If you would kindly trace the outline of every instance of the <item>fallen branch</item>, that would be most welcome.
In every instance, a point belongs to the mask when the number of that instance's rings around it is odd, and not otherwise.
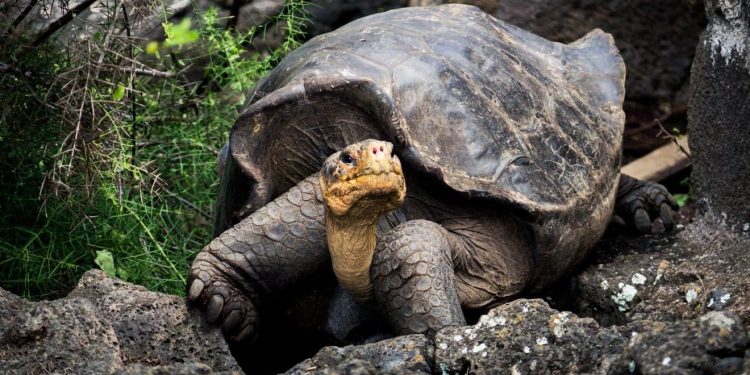
[[[687,136],[680,136],[674,138],[674,143],[667,144],[629,163],[621,168],[621,172],[635,178],[648,181],[660,181],[672,175],[689,166],[691,163]]]

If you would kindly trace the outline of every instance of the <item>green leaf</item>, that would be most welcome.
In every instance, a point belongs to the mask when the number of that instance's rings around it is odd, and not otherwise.
[[[153,55],[158,53],[159,47],[159,43],[156,41],[151,41],[147,44],[146,49],[146,53],[151,54]]]
[[[167,36],[165,41],[165,45],[170,46],[179,46],[191,43],[197,41],[199,38],[199,32],[191,29],[191,21],[189,18],[185,18],[178,24],[174,24],[170,22],[164,22],[163,27]]]
[[[124,85],[118,83],[117,87],[112,95],[112,99],[115,101],[119,101],[124,97],[125,93],[125,89]]]
[[[129,274],[128,273],[125,269],[118,267],[116,268],[117,272],[117,277],[124,281],[128,281]]]
[[[673,196],[675,200],[679,207],[684,207],[688,202],[690,198],[688,194],[674,194]]]
[[[112,277],[116,277],[116,273],[112,253],[106,250],[98,250],[96,253],[96,257],[94,261],[108,276]]]

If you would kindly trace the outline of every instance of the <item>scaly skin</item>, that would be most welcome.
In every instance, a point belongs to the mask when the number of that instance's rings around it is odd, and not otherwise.
[[[220,322],[226,335],[235,340],[241,340],[253,335],[258,319],[256,307],[272,294],[287,290],[302,281],[323,271],[331,261],[326,246],[326,235],[322,200],[317,174],[306,179],[283,195],[257,211],[217,237],[198,254],[190,270],[188,282],[188,298],[204,309],[208,322]]]
[[[391,155],[392,145],[386,142],[368,140],[349,146],[326,160],[320,173],[307,178],[289,191],[214,239],[196,258],[189,276],[189,298],[204,309],[208,320],[220,324],[229,338],[239,341],[255,333],[258,317],[257,309],[271,295],[291,288],[308,278],[326,271],[331,263],[341,286],[358,301],[379,308],[393,329],[400,334],[415,333],[431,334],[444,327],[466,324],[461,308],[483,308],[517,295],[527,287],[534,265],[530,240],[526,237],[524,224],[505,211],[491,205],[474,205],[472,201],[438,191],[435,186],[410,184],[413,195],[405,200],[406,186],[398,157]],[[641,231],[650,230],[651,217],[660,217],[670,227],[674,200],[662,186],[623,176],[620,183],[615,212]],[[404,203],[397,213],[387,220],[381,240],[376,239],[378,218]]]
[[[379,244],[372,264],[371,273],[374,284],[375,298],[392,327],[400,334],[434,332],[446,326],[466,325],[455,283],[452,255],[455,251],[448,239],[450,234],[438,224],[425,220],[413,220],[402,224],[390,231]]]
[[[619,224],[632,227],[642,233],[651,233],[651,222],[657,218],[661,218],[666,229],[671,230],[674,224],[674,216],[673,211],[679,208],[676,202],[666,188],[660,184],[641,180],[622,174],[619,183],[615,209],[615,216],[612,220]]]

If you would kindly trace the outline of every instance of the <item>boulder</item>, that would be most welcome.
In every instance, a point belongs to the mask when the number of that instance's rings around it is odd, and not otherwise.
[[[0,367],[11,373],[37,373],[44,372],[107,373],[118,371],[125,373],[204,373],[208,371],[241,373],[239,366],[231,355],[220,331],[209,326],[198,311],[189,311],[183,298],[148,291],[144,288],[108,277],[102,271],[92,270],[83,275],[77,286],[67,297],[52,301],[30,302],[0,289]]]
[[[609,370],[609,373],[618,374],[638,373],[645,374],[667,373],[672,374],[738,374],[742,372],[743,362],[748,362],[744,357],[748,348],[749,338],[741,321],[733,313],[717,312],[710,312],[697,319],[681,321],[671,324],[652,324],[651,330],[633,335],[628,345]]]
[[[520,299],[494,308],[474,326],[446,328],[438,332],[435,341],[435,369],[444,373],[562,373],[591,373],[604,371],[617,354],[623,351],[626,341],[615,328],[601,328],[596,321],[590,318],[579,318],[574,314],[551,309],[544,300],[534,299],[528,300]]]
[[[750,183],[750,1],[746,0],[712,1],[704,2],[709,24],[699,42],[691,73],[692,90],[688,115],[688,125],[690,136],[690,147],[693,157],[692,185],[697,195],[706,199],[715,211],[726,214],[729,221],[746,230],[750,227],[750,196],[747,192],[747,187]]]
[[[647,236],[635,238],[620,236],[606,239],[598,248],[590,264],[574,278],[572,289],[564,296],[574,301],[571,309],[586,316],[592,316],[605,325],[617,324],[622,325],[636,321],[668,321],[695,319],[711,311],[727,311],[736,314],[745,325],[750,325],[750,275],[747,271],[750,267],[750,257],[746,254],[750,246],[750,233],[737,233],[723,223],[722,217],[709,213],[675,234],[662,236]]]
[[[323,348],[313,357],[304,361],[290,369],[286,374],[381,374],[385,373],[396,374],[432,374],[433,347],[424,335],[408,335],[357,346],[336,347],[332,346]]]

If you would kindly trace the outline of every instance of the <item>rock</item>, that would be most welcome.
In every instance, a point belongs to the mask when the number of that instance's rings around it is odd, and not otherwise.
[[[720,312],[710,312],[699,319],[678,322],[668,325],[661,329],[634,335],[624,352],[612,365],[608,372],[615,374],[640,373],[646,374],[657,373],[693,374],[714,373],[738,373],[742,365],[743,357],[750,341],[740,319],[735,314]]]
[[[691,73],[692,91],[688,116],[688,125],[690,136],[690,147],[693,157],[692,185],[699,197],[706,198],[713,210],[726,214],[728,219],[742,227],[750,221],[750,197],[746,188],[750,183],[750,116],[750,0],[719,1],[706,1],[706,12],[709,23],[698,45]]]
[[[108,373],[122,366],[123,362],[116,335],[111,325],[99,313],[95,306],[88,300],[79,298],[31,303],[16,297],[0,288],[0,306],[3,306],[0,318],[0,368],[9,373],[38,373],[63,372],[73,369],[78,373]]]
[[[206,365],[198,363],[188,363],[186,364],[176,363],[168,366],[157,366],[153,367],[145,366],[142,364],[133,364],[116,370],[110,375],[210,375],[231,375],[239,373],[235,371],[220,371],[216,372]]]
[[[709,295],[709,301],[707,305],[708,308],[714,310],[722,310],[728,305],[732,303],[732,298],[731,293],[724,288],[719,287],[713,290]]]
[[[0,289],[0,367],[12,373],[63,372],[72,370],[76,373],[109,373],[117,370],[126,373],[201,373],[205,367],[210,371],[242,372],[230,353],[220,331],[209,327],[199,312],[189,312],[182,298],[148,291],[144,288],[108,277],[101,271],[93,270],[84,274],[74,291],[62,299],[51,301],[29,302]]]
[[[433,355],[433,348],[429,343],[427,337],[422,335],[407,335],[385,340],[374,343],[356,346],[336,347],[331,346],[321,349],[315,356],[300,363],[285,373],[287,374],[380,374],[384,373],[401,374],[430,374]]]
[[[592,262],[573,279],[572,287],[567,290],[557,290],[552,293],[561,294],[554,297],[554,304],[571,309],[580,315],[595,318],[600,324],[607,326],[626,323],[630,320],[629,315],[633,308],[647,298],[651,289],[663,279],[664,273],[678,256],[671,245],[675,240],[669,236],[661,237],[644,236],[635,238],[623,236],[614,236],[610,233],[597,247],[594,252]]]
[[[575,300],[571,309],[582,315],[594,317],[603,325],[620,324],[641,320],[650,321],[669,321],[694,319],[713,310],[730,311],[738,315],[744,324],[750,325],[750,276],[747,272],[750,267],[750,257],[746,254],[750,246],[750,234],[733,232],[714,215],[710,214],[688,225],[683,231],[672,235],[631,238],[623,236],[605,239],[596,251],[591,263],[575,277],[574,288],[562,297]],[[623,289],[634,288],[632,301],[627,299]],[[638,283],[642,278],[646,278],[642,284]]]
[[[474,326],[445,328],[436,335],[435,364],[437,370],[450,373],[562,373],[602,372],[622,349],[627,341],[613,328],[602,328],[592,318],[579,318],[575,314],[553,310],[543,301],[538,299],[526,300],[520,299],[494,308]]]

